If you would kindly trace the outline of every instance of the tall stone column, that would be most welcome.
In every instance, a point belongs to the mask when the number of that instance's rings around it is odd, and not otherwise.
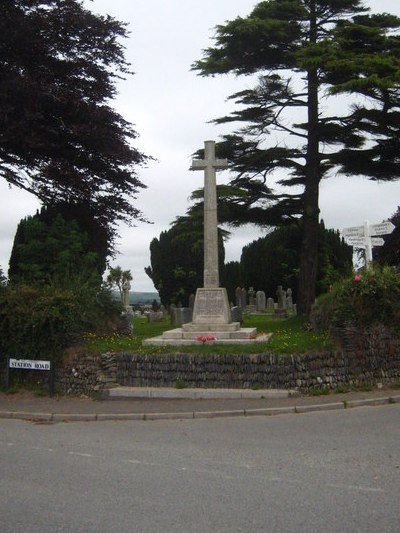
[[[205,149],[204,160],[194,159],[190,170],[204,170],[204,287],[197,289],[193,313],[193,324],[208,325],[210,329],[216,324],[231,324],[231,314],[226,289],[219,287],[218,242],[217,202],[216,181],[216,171],[228,168],[228,161],[215,158],[215,141],[205,141]],[[190,327],[185,324],[184,328]]]
[[[186,323],[180,328],[165,332],[162,337],[143,341],[143,344],[161,345],[168,344],[178,345],[195,344],[204,339],[221,343],[227,342],[234,343],[253,342],[257,334],[256,328],[241,328],[239,321],[233,322],[226,289],[219,286],[218,251],[217,193],[216,186],[216,171],[228,167],[228,160],[220,160],[215,158],[215,141],[206,141],[204,159],[194,159],[190,170],[204,170],[204,286],[197,289],[193,307],[193,317],[192,322]]]
[[[194,159],[192,162],[191,170],[203,170],[205,175],[204,182],[204,288],[219,288],[218,242],[217,200],[216,183],[216,171],[228,168],[228,161],[215,158],[215,141],[205,141],[205,158],[201,160]]]

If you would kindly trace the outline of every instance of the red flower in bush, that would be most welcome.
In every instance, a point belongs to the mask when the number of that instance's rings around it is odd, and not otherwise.
[[[354,277],[354,281],[356,282],[360,282],[362,278],[361,277],[360,275],[355,275]]]

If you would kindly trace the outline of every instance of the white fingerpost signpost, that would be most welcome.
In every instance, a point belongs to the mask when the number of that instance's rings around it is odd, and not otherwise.
[[[346,243],[356,248],[361,248],[365,249],[366,266],[369,266],[372,261],[372,248],[376,246],[384,246],[384,239],[377,236],[391,234],[395,228],[394,224],[389,221],[371,225],[366,220],[362,226],[358,226],[343,228],[341,233]]]

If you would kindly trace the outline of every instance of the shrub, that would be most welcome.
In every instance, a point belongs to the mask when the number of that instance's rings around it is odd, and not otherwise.
[[[82,334],[88,331],[105,332],[110,328],[114,317],[118,315],[118,308],[111,299],[109,293],[92,285],[82,285],[76,283],[69,286],[51,286],[47,285],[33,286],[20,284],[9,287],[5,290],[0,292],[0,347],[2,355],[13,357],[35,359],[48,358],[55,359],[60,356],[64,348],[73,344],[79,340]]]
[[[312,312],[311,317],[312,324],[319,329],[342,328],[349,328],[364,329],[381,324],[395,332],[400,322],[400,273],[394,268],[386,266],[367,270],[360,275],[355,275],[335,284],[329,293],[319,298]]]

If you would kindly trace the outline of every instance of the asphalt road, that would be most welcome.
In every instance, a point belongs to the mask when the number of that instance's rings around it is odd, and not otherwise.
[[[105,532],[280,532],[352,532],[399,532],[400,444],[400,404],[393,405],[297,415],[201,420],[43,424],[12,420],[0,420],[0,525],[2,533]]]

